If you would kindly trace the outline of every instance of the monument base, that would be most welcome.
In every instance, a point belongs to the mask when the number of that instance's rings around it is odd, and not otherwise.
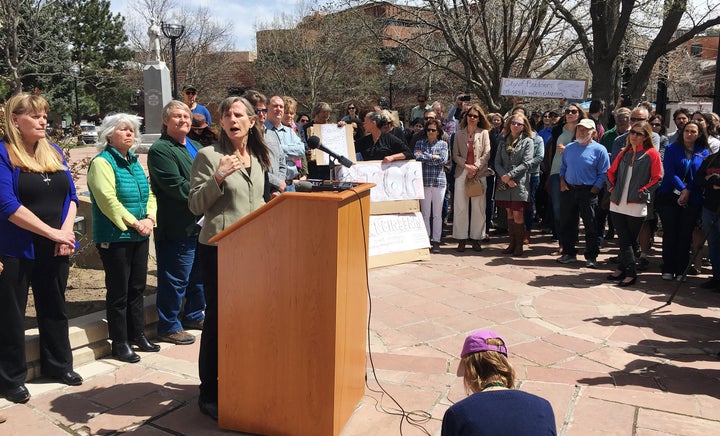
[[[143,75],[144,81],[145,125],[145,131],[149,134],[159,134],[162,126],[162,118],[161,116],[163,107],[173,99],[171,88],[170,72],[164,61],[149,61],[145,64]]]

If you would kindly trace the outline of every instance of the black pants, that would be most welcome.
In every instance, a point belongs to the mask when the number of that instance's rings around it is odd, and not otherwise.
[[[573,256],[577,254],[576,245],[578,241],[578,219],[581,218],[584,226],[586,246],[584,256],[588,260],[597,258],[599,251],[599,238],[596,220],[596,210],[598,206],[598,196],[591,191],[592,186],[571,186],[571,189],[560,193],[560,228],[559,241],[565,254]]]
[[[204,327],[202,332],[199,356],[200,400],[207,403],[218,402],[218,251],[217,247],[198,243],[197,253],[199,257],[203,278],[206,303]]]
[[[618,238],[619,248],[619,258],[620,262],[619,269],[625,273],[629,277],[636,277],[636,269],[634,251],[634,247],[637,242],[638,237],[645,218],[646,217],[637,217],[615,212],[611,212],[611,216],[613,221]]]
[[[663,263],[661,273],[669,273],[680,276],[685,270],[689,261],[693,229],[697,226],[701,213],[701,205],[683,207],[677,204],[677,197],[671,193],[657,194],[656,207],[661,218],[664,231],[662,241],[662,257]]]
[[[48,376],[58,376],[72,369],[73,361],[68,334],[68,320],[65,308],[65,293],[69,269],[69,256],[53,256],[54,244],[35,244],[35,260],[0,256],[4,269],[0,276],[0,389],[10,389],[24,384],[27,373],[25,350],[25,337],[24,320],[29,286],[32,286],[35,304],[39,334],[40,355],[42,372]]]
[[[109,336],[112,342],[124,342],[137,338],[144,333],[145,325],[143,295],[146,286],[149,239],[143,241],[111,243],[104,249],[99,243],[97,247],[105,270],[106,300],[106,308]]]

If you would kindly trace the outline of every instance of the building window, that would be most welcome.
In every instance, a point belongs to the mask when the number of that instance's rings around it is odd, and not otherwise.
[[[697,57],[701,57],[702,56],[703,48],[701,44],[691,44],[690,51],[691,56]]]

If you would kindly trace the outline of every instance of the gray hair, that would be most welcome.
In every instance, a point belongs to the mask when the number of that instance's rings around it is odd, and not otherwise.
[[[319,102],[312,108],[311,118],[315,118],[316,115],[321,112],[332,112],[332,108],[331,107],[328,103],[324,102]]]
[[[192,116],[192,112],[188,105],[181,101],[177,100],[172,100],[164,106],[162,110],[161,116],[163,123],[161,129],[161,133],[167,133],[167,127],[165,124],[165,122],[169,121],[171,112],[175,109],[180,109],[188,113],[191,118]]]
[[[389,116],[389,111],[382,110],[380,111],[373,111],[366,114],[366,118],[367,117],[375,124],[378,129],[380,129],[384,126],[392,123],[392,119]]]
[[[108,137],[112,136],[117,128],[122,125],[127,124],[133,129],[134,135],[134,144],[131,148],[133,151],[141,142],[141,136],[140,129],[142,117],[125,113],[116,113],[105,117],[99,129],[97,148],[101,151],[105,149],[107,145],[109,145]]]

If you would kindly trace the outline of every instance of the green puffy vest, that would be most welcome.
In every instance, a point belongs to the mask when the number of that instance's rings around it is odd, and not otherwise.
[[[137,156],[129,151],[127,160],[115,149],[109,146],[92,160],[103,159],[111,164],[115,177],[116,196],[121,204],[138,219],[144,219],[147,213],[146,207],[149,195],[149,187],[147,179],[142,167],[137,161]],[[90,189],[92,220],[92,236],[95,243],[133,242],[145,240],[149,236],[141,236],[132,228],[122,231],[109,220],[98,207]]]

